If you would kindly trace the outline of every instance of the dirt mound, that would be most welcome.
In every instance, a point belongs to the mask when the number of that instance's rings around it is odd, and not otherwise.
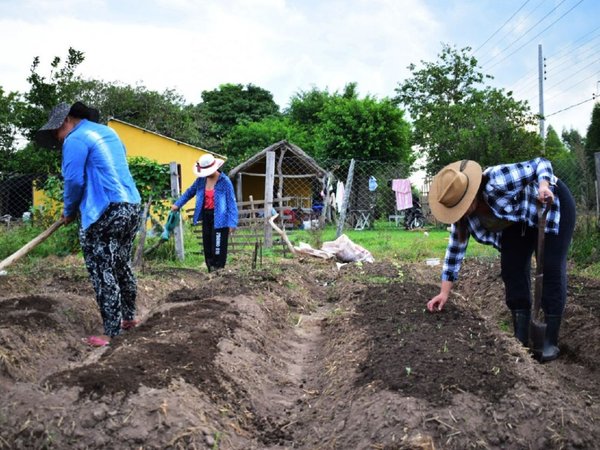
[[[334,264],[306,259],[283,261],[280,265],[254,271],[232,266],[215,275],[198,271],[155,268],[139,276],[139,301],[143,324],[115,339],[108,348],[90,350],[79,341],[83,335],[99,331],[100,321],[89,283],[77,261],[17,276],[0,277],[0,371],[0,448],[163,449],[215,448],[230,449],[321,448],[341,449],[597,448],[600,441],[600,381],[597,376],[599,315],[594,298],[598,298],[599,282],[575,277],[571,280],[561,349],[565,355],[551,364],[538,365],[510,335],[497,260],[467,262],[454,296],[443,313],[431,314],[425,310],[425,302],[437,292],[438,268],[385,262],[347,265],[338,270]]]

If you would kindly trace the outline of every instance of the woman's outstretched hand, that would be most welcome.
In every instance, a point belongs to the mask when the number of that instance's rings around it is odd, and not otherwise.
[[[427,309],[431,312],[441,311],[443,308],[448,299],[448,296],[442,293],[440,293],[431,299],[427,304]]]

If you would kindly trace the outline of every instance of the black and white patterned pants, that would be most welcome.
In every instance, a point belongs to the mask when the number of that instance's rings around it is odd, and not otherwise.
[[[132,320],[135,315],[136,307],[137,281],[131,267],[131,256],[133,243],[140,221],[140,205],[127,203],[111,203],[107,209],[96,222],[85,230],[80,230],[80,241],[87,268],[96,294],[96,298],[103,322],[104,333],[111,337],[121,333],[121,320]]]

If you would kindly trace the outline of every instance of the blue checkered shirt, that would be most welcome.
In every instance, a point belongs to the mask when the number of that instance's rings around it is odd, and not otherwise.
[[[544,180],[548,181],[553,192],[557,180],[553,173],[551,163],[542,157],[519,163],[494,166],[487,168],[484,173],[488,180],[484,187],[483,196],[496,217],[513,222],[519,222],[531,227],[537,227],[537,214],[538,182]],[[500,240],[502,235],[502,231],[490,231],[485,228],[477,216],[473,214],[467,218],[468,235],[464,242],[459,242],[456,224],[452,225],[442,273],[442,280],[455,282],[458,278],[458,274],[468,245],[469,235],[482,244],[493,245],[496,249],[501,250]],[[558,198],[556,195],[548,213],[545,232],[555,234],[559,233],[560,207]]]

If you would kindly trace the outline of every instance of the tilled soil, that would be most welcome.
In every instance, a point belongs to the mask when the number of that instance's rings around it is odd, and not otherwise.
[[[453,296],[443,312],[432,314],[425,310],[426,301],[438,292],[439,267],[392,262],[346,265],[338,269],[335,264],[311,259],[284,260],[280,264],[251,271],[241,262],[215,275],[193,270],[155,268],[139,276],[139,306],[142,325],[115,338],[108,348],[89,349],[80,338],[101,331],[99,314],[81,260],[74,258],[44,262],[27,274],[13,270],[0,280],[0,449],[476,449],[600,449],[600,378],[597,371],[600,358],[600,281],[571,277],[559,360],[540,366],[512,337],[497,260],[467,260]]]

